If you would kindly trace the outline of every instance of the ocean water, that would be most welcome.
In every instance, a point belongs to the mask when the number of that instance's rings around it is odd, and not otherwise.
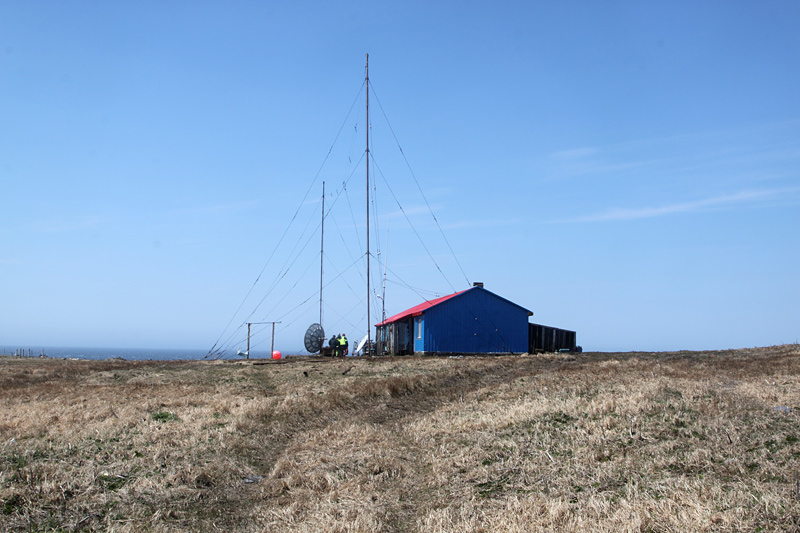
[[[44,353],[47,357],[62,358],[71,358],[97,360],[119,358],[130,360],[203,360],[208,353],[208,349],[152,349],[118,348],[56,347],[24,347],[0,346],[0,354],[11,355],[22,353],[26,356],[37,357]],[[250,358],[267,358],[267,353],[260,354],[253,351]],[[233,354],[226,354],[224,358],[243,359]]]

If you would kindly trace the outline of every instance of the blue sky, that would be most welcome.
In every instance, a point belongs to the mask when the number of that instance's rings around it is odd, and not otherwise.
[[[344,331],[355,339],[365,334],[364,58],[369,53],[374,198],[372,227],[373,287],[383,286],[379,257],[386,260],[386,313],[392,315],[427,298],[465,288],[473,281],[535,312],[532,321],[578,331],[578,342],[588,350],[719,349],[798,342],[800,190],[800,6],[795,2],[290,2],[0,2],[0,345],[33,347],[56,345],[177,348],[244,347],[244,322],[278,320],[276,347],[289,352],[301,349],[304,329],[319,318],[319,255],[322,181],[326,181],[326,237],[323,324],[329,333]],[[258,328],[253,342],[267,348],[269,334]],[[379,321],[380,299],[372,295],[373,323]]]

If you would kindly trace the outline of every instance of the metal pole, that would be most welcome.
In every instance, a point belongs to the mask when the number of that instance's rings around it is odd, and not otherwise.
[[[322,325],[323,305],[323,265],[324,235],[325,204],[325,183],[323,180],[322,187],[323,188],[322,201],[321,241],[320,262],[320,292],[319,303],[320,309],[319,324]]]
[[[388,249],[389,227],[390,220],[387,216],[387,228],[386,232],[387,236],[385,252],[383,260],[383,264],[384,268],[382,284],[382,321],[386,320],[385,302],[386,282],[386,278],[388,258]]]
[[[270,355],[271,357],[274,351],[274,338],[275,322],[272,322],[272,335],[271,344]]]
[[[250,344],[250,337],[251,327],[252,323],[247,322],[248,327],[247,346],[246,359],[249,360]]]
[[[370,155],[369,144],[369,132],[370,128],[369,115],[369,84],[368,61],[368,54],[366,54],[366,76],[365,80],[366,94],[366,188],[367,195],[366,210],[366,243],[367,269],[367,353],[369,353],[371,343],[370,340],[371,329],[370,322],[370,257],[369,224],[369,201],[370,197],[369,178],[369,159]]]

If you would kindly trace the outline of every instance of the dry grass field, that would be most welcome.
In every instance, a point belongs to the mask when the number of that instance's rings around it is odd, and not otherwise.
[[[283,363],[82,361],[0,357],[0,528],[4,531],[638,531],[798,531],[800,521],[800,346],[791,345],[738,351],[433,358],[379,358],[371,360],[317,360],[296,358]]]

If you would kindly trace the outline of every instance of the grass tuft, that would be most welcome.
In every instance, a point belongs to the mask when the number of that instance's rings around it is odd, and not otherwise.
[[[180,419],[174,414],[169,412],[163,411],[159,411],[152,414],[152,419],[160,422],[177,421]]]

